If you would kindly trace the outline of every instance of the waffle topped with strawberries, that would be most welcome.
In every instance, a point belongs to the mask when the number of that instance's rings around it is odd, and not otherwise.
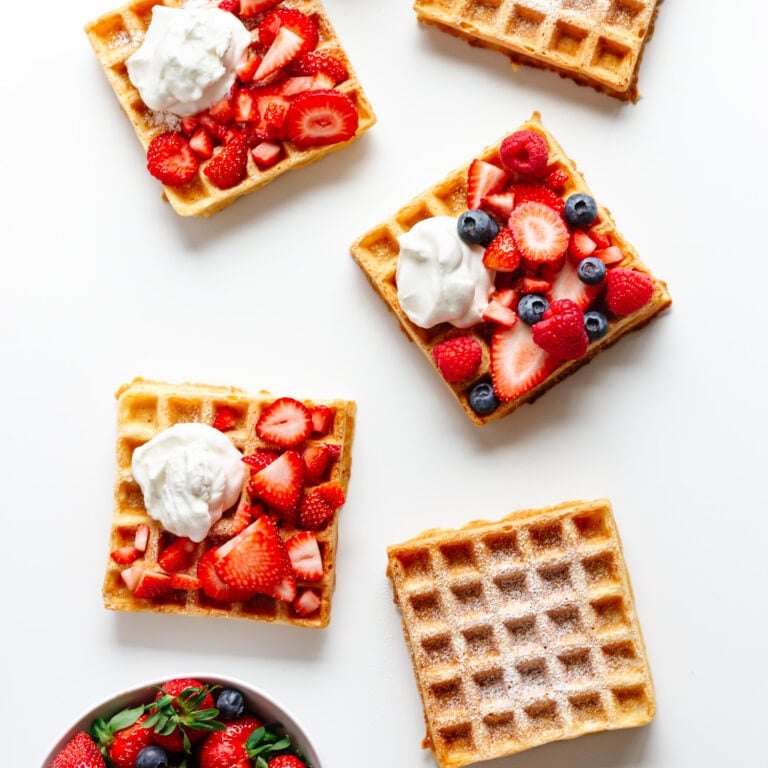
[[[179,385],[136,379],[118,390],[117,469],[108,563],[103,588],[104,604],[108,609],[241,618],[318,628],[328,625],[334,588],[339,516],[348,489],[356,404],[347,400],[311,401],[262,393],[251,394],[235,388],[192,384]],[[177,424],[205,424],[224,435],[241,454],[246,468],[238,499],[199,541],[172,533],[148,514],[145,495],[132,468],[135,451]]]
[[[581,173],[535,114],[517,130],[450,174],[358,239],[350,250],[372,285],[396,317],[408,338],[418,345],[473,422],[482,425],[506,415],[525,403],[529,403],[628,333],[641,328],[672,303],[665,284],[650,273],[629,241],[618,231],[608,210],[593,198]],[[398,275],[402,238],[427,222],[440,217],[455,217],[453,230],[464,247],[468,244],[492,283],[476,321],[457,324],[443,320],[427,327],[417,324],[402,303]]]
[[[625,101],[637,101],[639,94],[637,86],[638,72],[645,46],[652,35],[659,3],[655,0],[497,0],[415,0],[414,7],[418,20],[432,25],[448,33],[465,39],[474,45],[500,51],[509,56],[512,61],[547,69]]]
[[[252,41],[237,69],[237,76],[228,97],[194,115],[182,117],[150,110],[129,78],[126,61],[140,47],[150,25],[153,6],[184,7],[184,0],[136,0],[85,25],[86,33],[122,108],[130,120],[147,154],[147,170],[163,184],[165,197],[180,216],[208,216],[286,172],[312,162],[360,137],[377,119],[320,0],[222,0],[217,7],[235,14],[250,32]]]

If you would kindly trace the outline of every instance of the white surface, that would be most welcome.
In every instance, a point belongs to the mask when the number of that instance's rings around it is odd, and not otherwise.
[[[4,211],[0,310],[4,549],[0,567],[3,615],[3,765],[37,765],[68,722],[114,689],[196,668],[242,677],[278,696],[307,726],[329,766],[358,766],[433,766],[429,753],[420,752],[421,708],[385,573],[385,547],[434,525],[449,525],[567,499],[607,496],[614,502],[657,688],[658,715],[651,727],[551,745],[498,763],[513,768],[765,766],[763,648],[766,625],[765,345],[762,288],[768,281],[765,247],[765,33],[768,5],[760,0],[732,0],[726,5],[687,0],[665,1],[641,71],[642,101],[630,106],[529,67],[512,72],[504,58],[416,24],[409,0],[327,0],[327,8],[380,119],[364,139],[299,172],[291,173],[208,220],[183,220],[160,200],[160,187],[145,173],[143,153],[91,51],[81,25],[111,8],[101,0],[73,0],[39,8],[15,2],[6,7],[0,90]],[[537,109],[654,272],[668,282],[675,307],[648,329],[625,340],[534,405],[480,431],[471,424],[387,312],[347,253],[352,239],[524,119]],[[355,397],[359,410],[350,493],[343,513],[333,620],[327,632],[306,631],[247,622],[117,614],[102,609],[100,593],[112,499],[115,388],[135,375],[265,388],[281,394]]]

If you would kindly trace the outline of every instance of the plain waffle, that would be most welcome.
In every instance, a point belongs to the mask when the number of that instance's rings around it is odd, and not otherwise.
[[[206,163],[202,161],[196,178],[182,187],[164,186],[165,197],[180,215],[189,216],[209,215],[227,206],[241,196],[267,184],[283,173],[315,161],[332,151],[342,148],[358,137],[375,123],[376,117],[357,77],[343,50],[320,0],[293,0],[286,5],[314,16],[318,21],[320,40],[317,50],[331,48],[344,55],[349,77],[346,81],[337,85],[336,89],[350,96],[358,109],[359,123],[356,134],[348,141],[301,150],[289,142],[284,142],[284,155],[274,166],[260,170],[251,157],[248,161],[248,173],[244,181],[232,188],[222,190],[211,183],[203,173]],[[135,0],[130,3],[102,16],[86,25],[85,31],[123,110],[130,120],[145,150],[156,135],[173,127],[164,116],[154,112],[145,105],[128,77],[125,62],[141,43],[151,20],[153,6],[159,4],[175,7],[183,5],[183,0]]]
[[[415,0],[414,6],[418,19],[464,39],[475,45],[500,51],[508,55],[513,61],[549,69],[623,100],[637,101],[639,94],[637,87],[638,71],[644,48],[652,34],[658,8],[657,0]]]
[[[191,384],[180,385],[137,379],[117,390],[117,469],[109,551],[113,552],[134,542],[137,525],[147,524],[150,530],[148,546],[142,557],[148,568],[156,567],[159,552],[173,537],[146,513],[142,492],[131,472],[131,463],[134,450],[168,427],[181,422],[198,422],[212,425],[219,409],[225,407],[235,414],[236,425],[225,433],[244,455],[268,446],[257,437],[254,428],[262,409],[277,398],[269,393],[250,394],[236,388]],[[122,611],[148,611],[177,614],[242,618],[319,628],[327,625],[330,619],[332,593],[335,586],[335,564],[338,540],[338,509],[327,526],[316,532],[323,563],[324,579],[303,585],[320,593],[321,605],[317,612],[307,618],[296,615],[289,603],[261,595],[244,602],[223,602],[210,599],[200,590],[179,590],[163,597],[138,599],[124,582],[121,574],[123,567],[109,557],[103,588],[104,607]],[[340,450],[329,479],[338,482],[346,491],[350,475],[351,451],[355,419],[355,403],[351,401],[305,401],[306,406],[326,405],[336,411],[331,432],[315,441],[338,446]],[[211,530],[208,536],[198,545],[195,562],[188,570],[190,575],[196,574],[196,561],[203,552],[224,542],[230,537],[235,510],[230,510]],[[297,531],[284,522],[280,530],[284,539]],[[248,493],[245,487],[238,508],[249,503]]]
[[[388,550],[388,570],[421,695],[427,731],[425,742],[442,768],[451,768],[515,753],[539,745],[595,732],[648,724],[655,714],[655,695],[620,541],[608,500],[565,503],[555,507],[517,512],[497,522],[477,521],[457,530],[433,529]]]
[[[442,215],[457,216],[467,209],[467,164],[448,174],[443,180],[416,197],[394,214],[360,237],[351,247],[351,254],[366,274],[370,283],[396,317],[407,337],[419,346],[439,374],[432,352],[435,346],[453,334],[455,330],[449,323],[442,323],[430,329],[423,329],[412,323],[398,303],[396,274],[399,251],[398,237],[426,218]],[[506,415],[523,404],[532,402],[552,386],[591,360],[596,354],[614,343],[627,333],[642,327],[672,303],[665,283],[651,276],[654,283],[654,293],[649,303],[635,313],[611,321],[608,332],[603,338],[591,343],[586,355],[579,359],[561,363],[545,379],[516,398],[504,401],[491,414],[479,415],[468,403],[468,393],[473,382],[487,375],[490,369],[490,348],[486,324],[480,324],[465,331],[477,339],[483,350],[481,368],[470,382],[446,383],[468,416],[477,424],[481,425]],[[549,166],[565,171],[569,179],[564,196],[578,192],[591,194],[586,182],[574,163],[542,124],[538,112],[518,130],[532,129],[541,134],[549,146]],[[635,249],[616,228],[610,212],[598,202],[599,222],[595,229],[620,248],[625,257],[620,266],[633,268],[651,274],[641,261]],[[499,166],[499,143],[480,152],[477,158]]]

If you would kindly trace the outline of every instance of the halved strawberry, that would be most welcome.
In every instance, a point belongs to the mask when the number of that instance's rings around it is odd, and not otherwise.
[[[238,134],[221,149],[207,164],[203,172],[214,185],[220,189],[228,189],[238,185],[244,180],[247,174],[247,160],[248,148],[245,136],[242,134]]]
[[[554,369],[556,365],[550,356],[533,341],[530,327],[520,321],[513,328],[495,331],[491,341],[491,374],[494,390],[499,399],[509,401],[525,393],[544,380]]]
[[[255,121],[258,117],[256,102],[251,91],[246,88],[241,88],[234,94],[234,120],[241,123]]]
[[[284,544],[273,519],[267,515],[263,515],[243,531],[218,548],[214,566],[216,573],[226,583],[241,590],[251,590],[281,599],[292,600],[295,595],[295,580],[290,560]],[[286,583],[294,585],[286,589]]]
[[[134,590],[134,596],[138,598],[155,598],[164,596],[173,591],[169,574],[147,568],[143,570],[139,576],[138,581]]]
[[[502,192],[493,193],[485,196],[482,201],[480,207],[485,210],[498,217],[502,222],[506,222],[514,207],[515,203],[515,195],[513,191],[506,190]]]
[[[467,207],[471,210],[480,208],[484,199],[489,195],[499,192],[504,188],[509,177],[507,172],[492,163],[476,158],[470,164],[467,175]]]
[[[567,298],[572,301],[582,310],[586,310],[596,298],[601,289],[602,285],[588,285],[579,278],[577,268],[567,259],[546,293],[550,303]]]
[[[194,561],[197,545],[187,537],[178,537],[162,550],[159,554],[158,559],[158,563],[165,572],[170,573],[186,570]]]
[[[236,602],[249,600],[256,594],[254,591],[241,589],[228,584],[221,579],[216,572],[215,566],[218,556],[216,549],[210,549],[198,560],[197,573],[204,594],[211,599],[219,601]]]
[[[518,269],[521,263],[521,255],[516,245],[514,237],[511,231],[508,227],[502,227],[484,251],[483,259],[483,263],[487,268],[499,271],[513,272]]]
[[[191,181],[197,175],[199,168],[199,162],[186,137],[180,131],[168,131],[154,137],[150,143],[147,152],[147,167],[151,175],[167,186],[181,186]]]
[[[327,476],[328,471],[333,462],[334,458],[327,445],[321,443],[307,446],[303,452],[303,459],[306,467],[305,474],[305,484],[312,485],[322,482]]]
[[[298,524],[303,528],[311,530],[316,530],[322,528],[332,517],[335,511],[334,507],[329,503],[320,491],[316,488],[311,488],[304,496],[301,502],[298,518]]]
[[[319,40],[319,33],[317,24],[312,17],[296,9],[281,7],[271,11],[267,14],[258,26],[258,37],[260,44],[266,48],[270,48],[281,28],[286,28],[303,40],[301,53],[313,50],[317,47]]]
[[[281,144],[270,141],[260,141],[256,146],[251,149],[251,156],[259,168],[264,169],[273,166],[281,159],[283,152]]]
[[[355,104],[347,94],[331,89],[302,92],[298,95],[287,110],[285,124],[288,137],[299,149],[333,144],[351,139],[358,129],[359,117]]]
[[[290,538],[284,543],[295,574],[297,578],[306,581],[316,581],[321,579],[324,573],[321,553],[315,533],[310,531],[301,531]]]
[[[563,218],[552,208],[540,202],[529,201],[516,206],[509,218],[508,224],[518,248],[526,264],[534,266],[556,262],[563,256],[569,244],[569,233]]]
[[[216,409],[214,418],[213,427],[218,430],[224,432],[232,430],[237,426],[238,420],[237,412],[233,409],[227,406],[221,406]]]
[[[303,490],[305,469],[304,462],[300,454],[292,450],[287,450],[269,465],[252,476],[248,485],[249,493],[273,508],[280,514],[290,520],[294,517],[299,506]]]
[[[261,413],[255,427],[256,434],[264,441],[285,448],[295,447],[305,440],[311,433],[311,412],[304,404],[294,398],[283,397],[277,399],[264,408]]]
[[[326,405],[320,404],[311,407],[311,421],[313,434],[322,437],[328,435],[332,430],[335,417],[335,409]]]
[[[239,15],[242,17],[248,17],[256,15],[272,8],[279,4],[282,0],[240,0],[239,7]]]
[[[316,590],[307,588],[299,591],[296,597],[291,604],[292,609],[297,616],[304,617],[310,616],[318,611],[321,605],[321,599]]]
[[[289,66],[289,71],[295,75],[314,75],[320,73],[329,75],[334,85],[345,81],[349,76],[346,61],[341,51],[325,49],[306,51],[295,59]]]
[[[297,57],[304,48],[305,40],[287,26],[282,26],[264,55],[261,62],[253,75],[253,80],[258,81],[266,78],[286,66]]]

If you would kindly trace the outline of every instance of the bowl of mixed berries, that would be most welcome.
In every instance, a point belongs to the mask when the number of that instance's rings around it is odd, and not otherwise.
[[[321,761],[304,730],[290,713],[266,693],[242,681],[218,676],[183,676],[145,683],[114,695],[96,705],[68,729],[43,761],[43,768],[205,768],[322,768]]]

